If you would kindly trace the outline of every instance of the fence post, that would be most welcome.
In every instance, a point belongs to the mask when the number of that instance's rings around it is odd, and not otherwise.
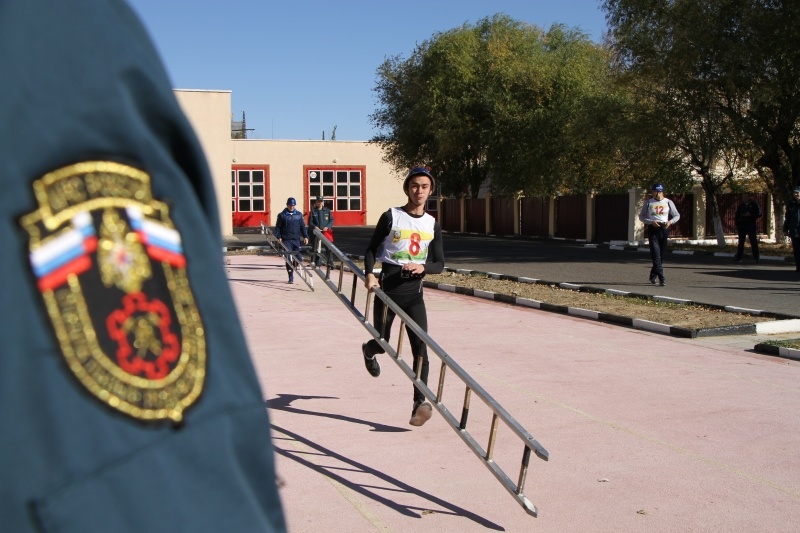
[[[514,229],[513,231],[515,236],[521,235],[521,211],[520,207],[522,195],[519,192],[514,195],[513,210]]]
[[[555,206],[555,197],[551,196],[548,200],[549,204],[548,213],[548,230],[547,232],[548,238],[553,239],[555,236],[555,223],[556,219]]]
[[[595,219],[594,215],[595,207],[595,196],[594,192],[586,193],[586,227],[585,229],[587,242],[594,242],[595,230]]]
[[[464,194],[461,194],[459,198],[459,211],[460,215],[459,232],[463,234],[466,228],[466,198]]]
[[[704,240],[706,236],[706,217],[707,207],[705,193],[701,185],[694,185],[692,189],[693,200],[694,224],[692,231],[692,239],[697,240]]]
[[[628,227],[628,242],[638,244],[644,242],[644,224],[639,220],[638,216],[644,201],[644,197],[645,193],[644,189],[638,188],[632,188],[628,190],[629,197],[628,208],[629,212],[628,217],[629,222]]]
[[[764,196],[764,203],[762,211],[764,219],[764,227],[767,238],[773,240],[777,241],[775,213],[773,208],[772,195],[770,192],[766,192]]]
[[[491,235],[493,230],[492,223],[492,196],[490,191],[487,191],[484,198],[485,206],[484,213],[485,211],[485,235]]]

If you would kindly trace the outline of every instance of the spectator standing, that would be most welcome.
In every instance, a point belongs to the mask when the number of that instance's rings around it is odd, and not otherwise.
[[[666,285],[663,267],[663,255],[666,251],[668,241],[669,227],[679,220],[680,216],[673,202],[665,197],[663,184],[657,183],[652,186],[652,195],[644,204],[638,217],[646,226],[652,264],[649,276],[649,280],[652,285],[658,283],[662,286]]]
[[[324,201],[324,197],[318,196],[315,201],[315,204],[309,215],[308,227],[312,242],[312,257],[316,257],[317,243],[317,239],[313,232],[316,227],[323,233],[328,233],[327,238],[332,241],[332,230],[334,222],[334,218],[330,209],[325,206]],[[327,258],[330,259],[330,253]]]
[[[308,244],[308,237],[307,228],[302,213],[296,209],[296,201],[294,197],[289,197],[286,204],[286,208],[278,215],[275,230],[275,235],[278,241],[290,252],[298,252],[287,256],[286,268],[288,275],[288,283],[293,285],[294,281],[293,270],[288,261],[291,260],[296,268],[302,261],[302,257],[299,253],[301,249],[301,239],[303,244]]]
[[[783,225],[783,231],[785,235],[791,238],[796,271],[800,273],[800,187],[795,187],[793,191],[793,196],[787,205],[785,211],[785,219]]]
[[[407,203],[401,207],[391,208],[380,216],[365,255],[365,287],[369,290],[378,286],[426,332],[428,327],[426,307],[423,297],[423,278],[427,273],[438,274],[444,270],[444,259],[440,224],[425,209],[428,198],[435,188],[434,178],[427,168],[415,167],[410,170],[403,184],[403,190],[407,196]],[[420,380],[427,384],[429,366],[426,345],[414,332],[407,328],[408,336],[414,358],[414,369],[420,368]],[[409,423],[414,426],[422,426],[432,416],[432,407],[415,385],[413,396],[412,414]],[[366,368],[373,377],[380,376],[380,366],[375,355],[385,352],[378,342],[373,339],[361,346]],[[384,339],[389,340],[394,313],[388,310],[385,324],[383,318],[385,306],[381,300],[375,298],[373,323]],[[377,259],[382,266],[379,280],[372,272]]]
[[[738,235],[738,247],[734,260],[738,262],[742,260],[744,249],[745,239],[749,237],[753,259],[757,264],[759,260],[758,240],[756,230],[756,220],[763,215],[760,205],[753,199],[749,193],[743,193],[741,201],[736,210],[735,219]]]

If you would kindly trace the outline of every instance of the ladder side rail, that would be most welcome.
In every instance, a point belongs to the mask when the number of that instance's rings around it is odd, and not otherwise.
[[[380,289],[376,288],[368,294],[365,312],[361,313],[355,305],[355,294],[359,279],[363,284],[365,276],[362,270],[317,230],[313,230],[319,242],[330,249],[333,254],[342,262],[341,270],[349,269],[354,273],[352,297],[349,301],[341,291],[341,274],[338,288],[329,278],[325,280],[319,267],[314,269],[328,286],[350,310],[427,399],[432,401],[445,420],[492,473],[495,477],[529,514],[537,516],[537,509],[523,493],[531,450],[544,461],[549,458],[548,452],[500,405],[468,374],[424,331]],[[370,295],[382,299],[386,307],[391,309],[401,321],[401,338],[403,325],[408,327],[442,360],[442,369],[438,391],[436,396],[427,385],[421,382],[416,373],[399,355],[396,349],[382,338],[381,334],[368,319]],[[502,420],[525,444],[518,482],[515,484],[492,458],[498,418]],[[466,414],[469,406],[468,398],[473,391],[493,413],[491,433],[487,452],[466,429]],[[449,367],[466,386],[466,402],[462,410],[462,419],[458,420],[441,401],[445,369]]]

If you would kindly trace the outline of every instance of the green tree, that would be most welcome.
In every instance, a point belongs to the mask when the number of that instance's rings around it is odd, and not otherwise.
[[[669,133],[690,164],[701,176],[712,213],[716,211],[715,192],[731,184],[735,171],[753,167],[773,191],[779,214],[793,186],[800,183],[800,130],[800,2],[776,0],[607,0],[605,4],[611,39],[620,66],[638,80],[658,109]],[[719,240],[722,228],[715,224]]]
[[[379,67],[376,88],[379,106],[370,118],[381,133],[372,140],[383,147],[387,161],[399,169],[424,161],[436,170],[444,193],[477,193],[482,185],[490,184],[493,190],[504,195],[514,193],[543,194],[623,187],[632,178],[621,164],[617,138],[629,129],[622,126],[629,97],[614,84],[610,68],[610,54],[581,33],[554,24],[547,32],[501,14],[439,34],[417,46],[409,58],[390,57]]]

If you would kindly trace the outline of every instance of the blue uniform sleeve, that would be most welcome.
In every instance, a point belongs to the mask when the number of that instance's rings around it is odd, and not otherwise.
[[[158,54],[132,10],[121,0],[0,0],[0,71],[5,80],[0,101],[0,237],[3,289],[0,293],[0,422],[0,528],[3,532],[172,531],[212,532],[229,531],[284,532],[285,526],[276,485],[270,423],[259,378],[254,370],[223,265],[216,194],[202,148],[179,105]],[[82,239],[78,260],[62,264],[60,270],[46,274],[35,268],[32,258],[50,242],[63,243],[63,236]],[[150,336],[142,345],[124,332],[124,323],[141,320]],[[167,247],[144,236],[168,235]],[[96,241],[115,242],[113,253]],[[60,324],[73,324],[63,336]]]
[[[304,218],[302,214],[300,214],[299,221],[300,232],[304,238],[308,238],[308,233]]]
[[[285,220],[280,212],[277,218],[275,227],[274,234],[277,239],[281,239],[282,232],[285,225]]]

